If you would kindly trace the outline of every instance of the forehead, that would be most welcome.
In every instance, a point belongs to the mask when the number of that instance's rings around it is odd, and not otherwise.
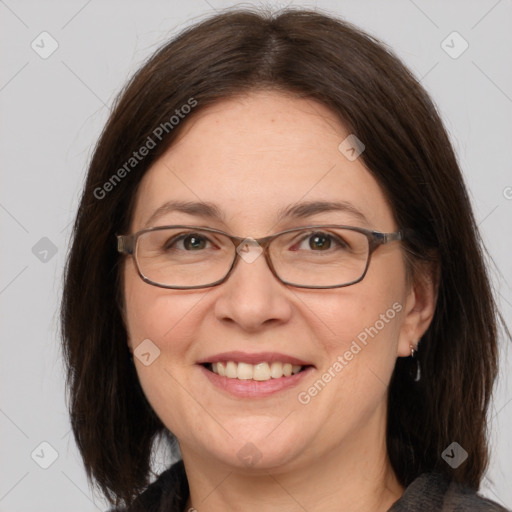
[[[337,148],[350,133],[325,105],[310,99],[296,98],[281,93],[261,91],[223,101],[196,113],[186,123],[178,139],[146,173],[139,187],[132,225],[133,230],[141,229],[149,218],[162,204],[172,200],[214,203],[222,212],[222,228],[265,236],[274,227],[279,212],[290,205],[305,201],[344,201],[361,210],[375,229],[390,230],[394,227],[392,212],[379,185],[365,167],[361,158],[351,161]]]

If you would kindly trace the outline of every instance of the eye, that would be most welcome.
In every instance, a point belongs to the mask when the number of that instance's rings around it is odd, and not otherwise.
[[[331,246],[332,240],[330,236],[322,233],[316,233],[309,236],[308,241],[309,248],[316,250],[320,250],[329,249]]]
[[[166,250],[173,249],[189,251],[195,251],[205,249],[209,241],[206,237],[196,233],[187,233],[170,239],[166,242],[165,247]]]
[[[346,248],[347,246],[345,241],[337,236],[322,232],[314,232],[316,233],[311,233],[305,236],[301,241],[298,248],[300,250],[310,250],[323,252],[333,248]]]

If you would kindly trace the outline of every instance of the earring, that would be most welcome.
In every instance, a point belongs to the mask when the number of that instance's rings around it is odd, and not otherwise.
[[[417,383],[421,378],[421,372],[420,363],[416,356],[418,349],[419,339],[415,345],[410,344],[411,354],[411,364],[409,370],[410,375],[413,380]]]

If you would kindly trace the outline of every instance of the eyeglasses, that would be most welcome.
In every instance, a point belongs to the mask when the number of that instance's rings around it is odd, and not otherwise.
[[[130,235],[117,235],[118,252],[133,256],[139,276],[149,284],[163,288],[178,289],[191,289],[211,287],[224,283],[235,267],[239,256],[247,263],[251,263],[263,253],[270,270],[277,279],[285,284],[302,288],[323,289],[349,286],[360,282],[367,272],[372,254],[379,246],[390,242],[404,239],[404,231],[385,233],[352,226],[336,225],[314,225],[290,229],[259,239],[237,237],[213,228],[182,225],[149,227]]]

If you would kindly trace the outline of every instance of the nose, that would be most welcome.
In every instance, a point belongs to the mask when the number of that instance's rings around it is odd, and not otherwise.
[[[241,252],[235,267],[226,281],[219,286],[219,296],[215,303],[215,316],[220,321],[238,325],[242,329],[249,332],[254,332],[270,326],[277,326],[285,323],[290,319],[292,312],[292,305],[289,297],[290,291],[272,273],[266,261],[264,254],[255,255],[249,251],[245,254]]]

